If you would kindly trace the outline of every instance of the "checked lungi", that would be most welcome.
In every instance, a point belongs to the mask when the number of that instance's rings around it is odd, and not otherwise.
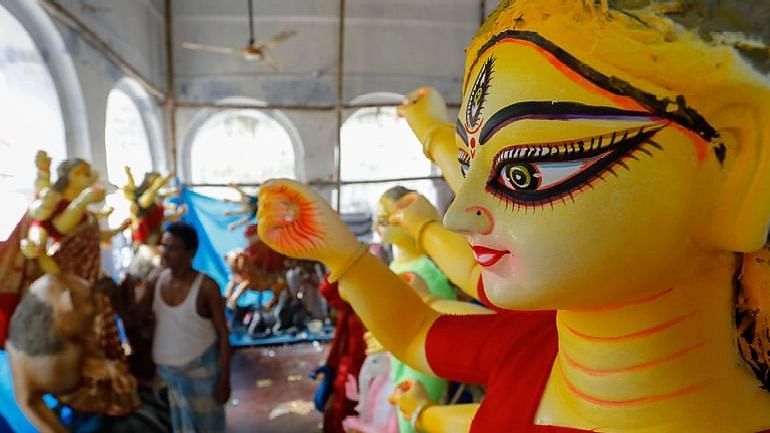
[[[157,365],[158,374],[168,383],[172,425],[174,433],[225,433],[225,408],[214,400],[214,394],[219,375],[218,354],[218,346],[216,341],[202,356],[183,366],[177,366]]]

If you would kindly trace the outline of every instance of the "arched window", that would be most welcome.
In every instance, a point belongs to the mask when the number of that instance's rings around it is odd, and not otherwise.
[[[359,109],[344,122],[341,131],[341,179],[344,184],[340,193],[340,211],[344,213],[368,212],[374,214],[381,193],[393,186],[399,185],[419,191],[435,204],[437,192],[433,180],[428,179],[387,182],[388,179],[431,177],[438,171],[423,154],[421,145],[406,121],[398,116],[394,107],[374,107]],[[394,102],[401,101],[401,96],[388,94],[383,101],[382,95],[378,95],[380,102]],[[369,183],[354,183],[360,181],[379,181],[383,182]]]
[[[185,180],[193,184],[212,184],[225,185],[229,183],[260,183],[274,177],[299,178],[297,148],[290,129],[272,115],[260,110],[244,109],[232,109],[218,112],[206,118],[195,131],[187,151],[188,158],[182,164],[188,164]]]
[[[107,99],[105,129],[105,139],[107,170],[107,178],[109,182],[117,186],[123,186],[127,181],[124,166],[130,167],[137,180],[141,182],[141,177],[147,172],[160,167],[153,167],[153,158],[150,133],[146,119],[155,114],[140,111],[139,102],[145,107],[145,111],[151,109],[152,105],[148,96],[142,95],[141,90],[132,85],[130,79],[124,78],[110,92]]]
[[[126,166],[130,167],[136,182],[140,183],[147,172],[163,169],[161,159],[163,152],[158,151],[153,159],[153,147],[158,148],[160,142],[154,103],[142,88],[130,78],[122,78],[110,92],[107,99],[105,125],[105,145],[107,170],[106,180],[119,188],[127,184]],[[128,266],[132,257],[130,237],[125,233],[113,239],[111,257],[103,257],[103,266],[107,268],[112,267],[113,273],[119,273]],[[114,209],[108,220],[110,227],[116,227],[130,215],[129,203],[119,189],[106,197],[106,204]]]
[[[3,199],[3,210],[0,214],[0,240],[5,240],[32,198],[36,171],[33,158],[38,150],[45,150],[53,158],[52,169],[66,156],[65,128],[59,98],[53,79],[45,61],[28,33],[19,21],[0,5],[0,56],[0,134],[0,195]]]

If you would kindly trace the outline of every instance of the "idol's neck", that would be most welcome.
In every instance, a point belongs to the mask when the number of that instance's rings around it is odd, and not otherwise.
[[[559,350],[551,375],[545,401],[538,416],[548,417],[547,408],[549,404],[565,405],[573,420],[552,419],[558,424],[596,428],[602,431],[662,432],[673,431],[725,432],[732,431],[753,432],[752,428],[765,422],[739,410],[742,404],[759,412],[759,399],[766,404],[764,412],[770,412],[770,396],[757,392],[759,383],[743,365],[736,343],[734,315],[734,279],[738,257],[726,254],[715,257],[686,283],[647,291],[643,296],[623,302],[584,310],[560,310],[557,315]],[[770,416],[761,417],[770,422]]]

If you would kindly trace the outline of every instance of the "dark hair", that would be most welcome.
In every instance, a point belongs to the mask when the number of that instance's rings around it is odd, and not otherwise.
[[[387,190],[382,195],[390,200],[395,203],[405,196],[411,193],[415,192],[415,191],[404,187],[399,185],[392,187]]]
[[[8,333],[8,340],[19,350],[30,356],[48,356],[58,354],[65,349],[65,339],[55,331],[54,311],[51,304],[41,299],[34,293],[24,296],[11,317]]]
[[[72,158],[62,161],[57,168],[57,179],[53,185],[53,189],[61,193],[66,189],[69,184],[70,179],[69,178],[70,172],[76,167],[84,163],[88,163],[84,159],[78,158]]]
[[[199,240],[197,232],[193,226],[185,222],[171,222],[165,229],[166,232],[182,240],[185,246],[186,250],[196,252],[199,245]]]

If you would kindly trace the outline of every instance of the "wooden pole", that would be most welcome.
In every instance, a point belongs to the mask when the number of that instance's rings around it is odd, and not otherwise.
[[[164,20],[165,34],[166,58],[166,91],[165,110],[167,121],[167,139],[170,147],[170,151],[172,160],[170,165],[173,173],[178,174],[177,136],[176,113],[175,84],[175,78],[173,40],[173,9],[172,0],[165,0]]]
[[[342,161],[341,148],[341,133],[343,110],[344,88],[344,39],[345,17],[345,0],[340,0],[339,7],[338,54],[337,75],[337,94],[335,111],[336,113],[336,138],[335,149],[336,179],[337,198],[335,206],[336,211],[339,213],[341,205],[342,194],[341,165]]]
[[[479,20],[480,18],[479,25],[482,26],[486,18],[486,0],[480,0],[480,13]]]

